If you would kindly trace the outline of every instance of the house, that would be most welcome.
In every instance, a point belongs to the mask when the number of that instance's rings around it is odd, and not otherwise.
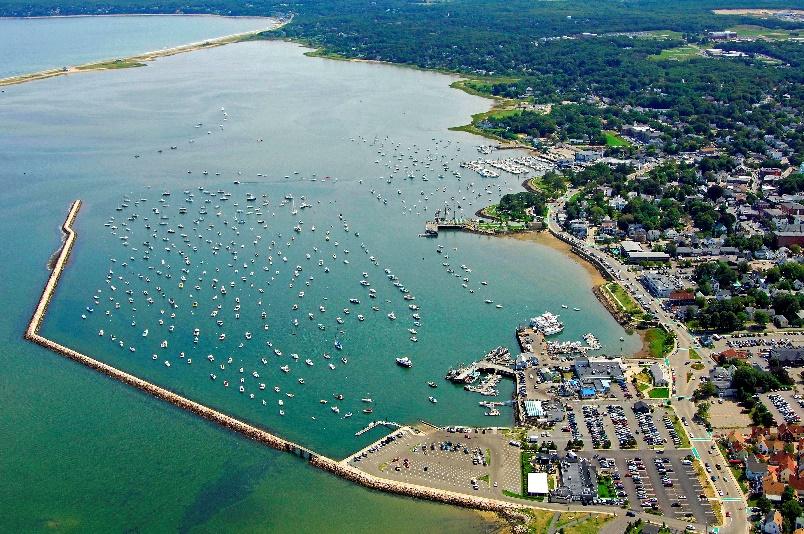
[[[762,529],[765,534],[782,534],[783,520],[781,513],[777,510],[770,510],[763,521]]]
[[[757,452],[764,455],[769,453],[769,451],[766,440],[764,436],[759,436],[755,443],[755,448]]]
[[[650,373],[652,377],[654,386],[657,387],[665,387],[669,386],[669,380],[667,370],[662,366],[656,363],[654,363],[650,368]]]
[[[575,162],[592,162],[601,159],[603,156],[603,149],[593,150],[581,150],[575,153]]]
[[[784,454],[780,455],[779,463],[778,478],[782,483],[788,483],[791,477],[798,477],[798,462],[789,454]]]
[[[712,382],[718,391],[718,395],[722,397],[726,396],[730,396],[734,394],[734,390],[731,388],[732,378],[736,368],[734,365],[726,367],[718,366],[710,370],[709,375],[709,381]]]
[[[600,228],[602,233],[608,235],[615,235],[617,228],[616,222],[609,218],[605,218],[601,223]]]
[[[781,423],[777,429],[777,436],[779,440],[788,443],[800,440],[804,435],[804,426],[797,424],[791,424]]]
[[[682,290],[678,291],[672,291],[668,296],[668,301],[671,306],[686,306],[695,304],[695,297],[694,293],[690,290]]]
[[[789,320],[783,315],[778,314],[773,317],[773,324],[779,328],[787,328],[789,325]]]
[[[762,492],[769,500],[777,502],[781,500],[782,495],[786,486],[785,484],[777,480],[775,476],[770,474],[762,480]]]
[[[627,205],[627,200],[622,197],[618,195],[608,200],[608,204],[610,207],[618,211],[622,211]]]
[[[576,237],[580,239],[585,239],[588,234],[588,222],[583,219],[576,219],[569,222],[569,229],[572,234]]]
[[[755,455],[750,455],[745,464],[745,475],[747,479],[752,481],[757,480],[761,480],[768,474],[768,465],[759,461]]]

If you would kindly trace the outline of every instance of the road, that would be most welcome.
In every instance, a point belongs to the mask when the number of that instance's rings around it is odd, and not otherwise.
[[[746,502],[737,482],[729,469],[714,470],[715,465],[720,464],[726,467],[728,463],[717,446],[711,447],[715,442],[712,435],[701,425],[694,421],[696,406],[690,399],[702,373],[706,373],[715,364],[712,351],[700,346],[683,324],[676,321],[662,308],[658,300],[647,295],[638,279],[638,274],[617,259],[600,250],[592,244],[576,239],[562,230],[555,216],[561,211],[564,205],[578,190],[572,188],[550,205],[548,210],[547,223],[551,231],[569,237],[574,244],[593,257],[607,265],[613,278],[618,280],[634,299],[639,295],[646,295],[644,310],[655,316],[658,321],[676,336],[676,346],[666,359],[666,363],[676,373],[672,385],[673,405],[678,415],[686,420],[686,429],[690,437],[694,455],[703,463],[711,465],[718,478],[716,482],[706,479],[714,491],[715,499],[721,502],[724,515],[729,514],[719,532],[737,533],[748,532],[749,524],[747,519]],[[706,367],[697,373],[688,366],[691,348],[695,349]],[[693,373],[691,381],[686,380],[687,371]]]

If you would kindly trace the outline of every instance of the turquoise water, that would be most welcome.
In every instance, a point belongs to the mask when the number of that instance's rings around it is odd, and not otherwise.
[[[67,66],[73,66],[101,60],[118,58],[243,32],[264,29],[271,26],[271,19],[244,17],[186,16],[163,16],[81,17],[25,19],[0,18],[0,57],[4,58],[0,64],[0,78]]]
[[[587,271],[555,250],[525,241],[444,232],[437,240],[416,238],[426,218],[445,201],[469,214],[508,190],[518,190],[520,179],[511,175],[490,181],[465,171],[460,181],[452,174],[461,160],[476,159],[478,138],[446,129],[488,106],[487,101],[450,89],[448,76],[387,66],[306,58],[295,44],[258,42],[234,45],[161,59],[142,69],[90,73],[6,88],[0,108],[0,160],[5,193],[0,202],[0,231],[7,247],[0,285],[8,311],[0,320],[3,411],[0,438],[12,447],[0,460],[4,481],[0,501],[14,506],[3,518],[9,530],[39,530],[51,525],[82,530],[293,530],[369,531],[379,516],[396,531],[485,529],[472,513],[365,491],[309,469],[294,459],[254,446],[21,341],[21,335],[47,274],[43,266],[59,241],[58,228],[72,199],[85,201],[76,226],[80,237],[42,332],[49,337],[339,458],[381,434],[380,430],[353,437],[370,418],[360,412],[365,394],[374,398],[374,416],[406,423],[424,419],[440,423],[490,424],[473,395],[440,380],[448,366],[475,359],[498,344],[514,347],[514,326],[548,309],[559,313],[561,303],[582,309],[567,316],[567,340],[593,330],[608,352],[633,351],[640,342],[624,334],[591,294]],[[383,269],[389,268],[415,296],[421,318],[417,343],[410,342],[411,313]],[[471,293],[440,264],[470,267]],[[213,302],[212,277],[236,285]],[[206,191],[231,191],[231,199],[203,204]],[[339,416],[318,402],[342,392]],[[246,193],[256,195],[264,216],[248,213]],[[405,354],[415,362],[409,371],[395,366],[393,358]],[[373,300],[359,283],[364,271],[378,294]],[[205,357],[212,352],[218,365],[231,355],[233,363],[217,371]],[[295,265],[304,267],[293,288],[288,287]],[[220,301],[223,327],[209,314]],[[160,327],[160,309],[177,314]],[[179,256],[171,244],[188,251],[189,267]],[[177,288],[182,268],[188,269],[186,288]],[[137,311],[132,311],[123,288],[131,289]],[[204,221],[194,230],[202,204],[208,207]],[[503,382],[499,397],[510,398],[511,384]],[[243,366],[247,392],[236,391]],[[108,339],[111,332],[125,340],[123,349]],[[147,262],[142,258],[146,240],[154,246]],[[317,247],[330,272],[324,273],[313,248]],[[339,328],[344,351],[331,345]],[[181,233],[193,241],[198,251],[183,246]],[[235,296],[241,299],[240,319],[234,319]],[[331,353],[335,371],[328,368],[322,352]],[[486,297],[505,306],[500,310],[483,303]],[[287,193],[294,197],[294,206],[280,204]],[[110,268],[113,272],[114,293],[105,279]],[[197,346],[191,338],[195,327],[202,329]],[[149,307],[143,289],[159,301]],[[253,370],[268,387],[259,391]],[[207,241],[223,243],[217,255]],[[180,306],[174,311],[164,302],[169,297]],[[299,210],[302,195],[313,206]],[[508,424],[509,411],[493,424]],[[144,227],[148,216],[156,238]],[[236,262],[225,245],[239,251]],[[439,243],[450,258],[435,253]],[[150,284],[136,275],[150,273]],[[167,297],[157,297],[157,282]],[[91,299],[101,289],[100,305]]]

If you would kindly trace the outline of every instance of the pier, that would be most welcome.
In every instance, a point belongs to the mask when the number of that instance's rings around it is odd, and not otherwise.
[[[73,225],[81,206],[81,200],[76,200],[72,204],[62,227],[65,238],[43,291],[24,334],[25,339],[104,375],[245,437],[283,452],[291,453],[308,461],[310,465],[371,489],[476,509],[491,511],[507,515],[518,514],[524,507],[537,507],[533,504],[510,502],[381,478],[364,472],[341,461],[337,461],[298,444],[275,435],[263,429],[187,398],[44,337],[39,332],[77,238]],[[407,426],[393,432],[414,431]],[[396,425],[392,422],[379,421],[377,425]]]
[[[360,430],[355,433],[355,436],[360,436],[365,433],[379,426],[384,426],[396,428],[400,428],[404,425],[394,422],[384,421],[373,421],[367,425],[367,426]]]

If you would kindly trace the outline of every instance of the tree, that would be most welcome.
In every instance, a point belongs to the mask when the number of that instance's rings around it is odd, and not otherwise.
[[[716,183],[708,188],[707,192],[707,196],[710,200],[715,201],[720,198],[723,194],[723,188]]]
[[[770,320],[769,316],[766,312],[760,311],[756,311],[754,314],[754,322],[759,326],[763,328],[767,325]]]
[[[772,504],[770,500],[763,494],[757,498],[756,505],[760,510],[763,514],[767,514],[772,508]]]
[[[701,382],[698,387],[695,391],[693,395],[694,399],[701,400],[715,396],[717,393],[717,389],[715,385],[710,381]]]
[[[698,403],[696,411],[696,415],[700,420],[708,423],[709,419],[709,415],[710,403],[705,401]]]
[[[795,524],[795,519],[802,514],[802,505],[794,498],[783,503],[780,510],[785,520],[791,525]]]

